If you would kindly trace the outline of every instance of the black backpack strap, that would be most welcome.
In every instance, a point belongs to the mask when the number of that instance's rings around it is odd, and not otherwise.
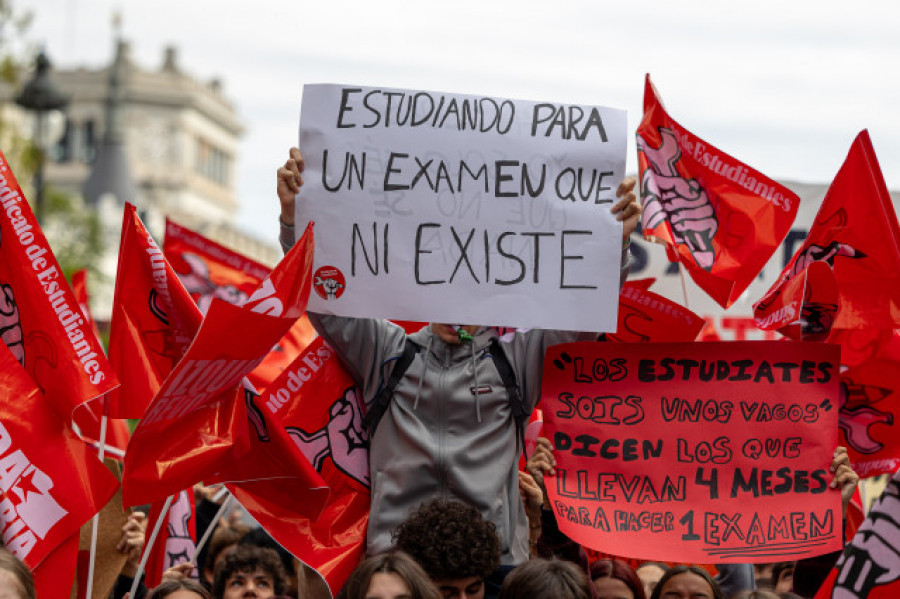
[[[393,397],[396,388],[402,378],[413,361],[420,348],[407,338],[405,342],[403,353],[397,358],[389,378],[370,404],[366,414],[363,419],[363,424],[368,432],[369,438],[372,438],[380,420],[386,411]]]
[[[524,453],[525,447],[524,430],[529,415],[526,411],[521,391],[517,383],[515,373],[497,337],[493,337],[490,342],[490,354],[506,390],[511,412],[516,423],[518,436]]]

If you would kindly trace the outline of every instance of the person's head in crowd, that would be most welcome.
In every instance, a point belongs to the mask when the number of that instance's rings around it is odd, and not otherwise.
[[[178,580],[167,580],[147,593],[144,599],[212,599],[209,591],[198,583],[190,579],[182,579]]]
[[[625,562],[613,559],[599,559],[590,565],[590,576],[599,599],[646,599],[644,588],[635,571]]]
[[[535,558],[517,567],[505,577],[498,599],[592,599],[591,583],[584,571],[572,562],[556,559],[548,560]]]
[[[723,592],[705,569],[693,565],[678,565],[669,569],[660,580],[649,599],[725,599]]]
[[[753,565],[754,571],[754,578],[757,588],[762,589],[774,589],[774,582],[772,578],[772,571],[775,563],[758,563]]]
[[[252,546],[264,548],[272,550],[277,554],[281,561],[285,573],[286,583],[285,594],[292,596],[297,596],[297,576],[295,560],[292,554],[282,547],[278,542],[273,539],[266,530],[258,526],[249,530],[238,542],[238,546]]]
[[[285,593],[286,588],[284,567],[278,555],[274,550],[250,545],[239,545],[222,560],[215,571],[213,590],[214,599],[266,599]]]
[[[791,561],[789,562],[779,562],[773,565],[772,572],[772,580],[775,593],[791,591],[793,587],[793,579],[795,562]]]
[[[400,551],[394,551],[369,558],[360,564],[351,575],[338,595],[338,599],[440,599],[441,595],[421,566],[408,555]]]
[[[500,565],[501,545],[493,523],[485,520],[478,509],[457,501],[437,499],[421,504],[393,533],[394,547],[408,554],[420,564],[445,598],[464,599],[481,599],[484,594],[484,581]]]
[[[225,526],[219,525],[210,538],[206,555],[206,560],[203,566],[203,580],[211,587],[213,582],[215,569],[219,562],[223,560],[227,554],[235,548],[242,537],[248,533],[250,529],[246,525],[238,524]]]
[[[666,564],[648,561],[641,564],[635,569],[635,571],[642,584],[646,597],[650,596],[659,581],[669,568]]]
[[[744,590],[734,595],[733,599],[780,599],[779,595],[773,591],[762,589],[755,590]]]
[[[5,548],[0,547],[0,597],[14,599],[36,599],[36,593],[32,574],[26,565]]]
[[[777,595],[779,599],[804,599],[802,596],[792,591],[786,591],[784,592],[778,592]]]

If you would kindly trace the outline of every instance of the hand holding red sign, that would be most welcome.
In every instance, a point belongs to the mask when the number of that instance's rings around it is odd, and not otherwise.
[[[580,343],[551,347],[545,361],[543,399],[546,433],[555,446],[556,474],[544,476],[547,491],[562,531],[586,547],[622,555],[656,560],[700,563],[761,562],[813,556],[841,547],[840,494],[831,490],[830,466],[837,441],[838,347],[829,345],[780,342],[734,342],[730,343],[614,344]]]

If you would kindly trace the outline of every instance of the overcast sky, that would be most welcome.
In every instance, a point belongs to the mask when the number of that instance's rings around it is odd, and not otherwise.
[[[254,0],[250,2],[195,0],[16,0],[15,7],[35,12],[28,39],[43,44],[57,67],[100,66],[110,61],[113,48],[111,14],[121,11],[123,36],[132,44],[132,56],[146,69],[160,66],[165,45],[178,45],[182,68],[203,81],[219,77],[247,127],[236,163],[242,228],[258,237],[273,239],[277,233],[274,171],[285,159],[288,146],[296,144],[301,92],[303,83],[352,83],[619,107],[629,111],[628,169],[635,170],[633,133],[641,117],[644,74],[649,72],[671,115],[694,133],[773,178],[830,183],[857,132],[868,127],[890,189],[900,188],[900,3],[884,0],[856,3],[801,0],[610,2],[598,0],[557,0],[553,2],[490,0],[341,2],[337,0]]]

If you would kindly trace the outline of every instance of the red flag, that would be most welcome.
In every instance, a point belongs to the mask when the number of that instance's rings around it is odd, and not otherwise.
[[[181,490],[173,501],[166,515],[166,526],[162,526],[148,557],[145,569],[145,587],[154,588],[160,584],[162,575],[167,569],[190,560],[196,548],[196,530],[194,514],[195,506],[193,488]],[[164,502],[158,502],[151,505],[146,530],[151,531],[156,527]],[[211,526],[216,526],[215,521]]]
[[[75,581],[79,549],[79,532],[77,531],[65,540],[42,561],[40,565],[32,569],[32,573],[35,585],[35,596],[41,599],[45,598],[70,597]]]
[[[324,483],[293,447],[279,423],[257,408],[253,392],[239,387],[243,377],[260,362],[272,346],[302,314],[309,294],[312,257],[312,231],[310,227],[303,237],[241,308],[215,299],[190,349],[163,383],[134,433],[126,455],[123,494],[125,505],[159,500],[203,480],[207,483],[272,478],[302,477],[308,488],[324,487]],[[309,514],[318,514],[323,497],[304,506]]]
[[[236,305],[242,305],[271,271],[268,267],[167,219],[164,252],[186,289],[205,313],[214,296]],[[272,382],[316,335],[312,326],[304,315],[277,343],[262,362],[248,377],[255,389],[261,392]]]
[[[99,442],[101,430],[101,417],[108,404],[107,395],[100,400],[78,405],[73,414],[73,419],[82,438],[94,442]],[[127,421],[107,417],[107,423],[106,446],[112,450],[110,454],[119,459],[123,456],[130,434]],[[95,323],[90,311],[87,284],[87,269],[82,269],[72,274],[72,288],[73,294],[88,324],[99,340],[99,334]]]
[[[362,424],[361,409],[351,377],[341,365],[337,357],[319,337],[311,343],[259,399],[261,408],[282,422],[296,447],[300,449],[328,486],[328,499],[317,519],[297,509],[309,492],[298,485],[287,486],[283,481],[261,481],[228,485],[235,497],[276,540],[305,563],[319,571],[335,595],[364,554],[370,500],[367,437]]]
[[[873,506],[851,542],[847,544],[842,555],[831,574],[816,595],[816,599],[893,599],[900,595],[900,521],[900,473],[895,473],[880,497]]]
[[[92,316],[89,303],[89,296],[87,286],[87,269],[80,269],[72,274],[71,279],[71,288],[74,296],[83,314],[94,333],[96,338],[100,341],[100,335],[95,321]]]
[[[86,321],[34,216],[4,156],[0,154],[0,305],[0,336],[17,360],[62,416],[67,420],[76,406],[99,396],[116,386],[118,382],[91,327]]]
[[[900,419],[896,416],[900,411],[900,332],[880,332],[873,330],[858,331],[838,331],[832,335],[832,341],[839,341],[842,346],[842,363],[848,357],[854,365],[842,365],[839,422],[841,436],[841,444],[847,447],[853,467],[862,478],[896,471],[900,465]],[[863,338],[871,339],[871,345],[864,343]],[[866,358],[860,361],[859,357],[866,354]],[[849,351],[843,352],[845,347],[851,347]]]
[[[110,338],[110,358],[123,386],[110,396],[110,416],[117,418],[141,418],[162,382],[182,356],[199,328],[202,316],[155,242],[140,220],[133,205],[126,203],[123,220]]]
[[[606,338],[611,341],[626,342],[665,342],[694,341],[704,325],[704,319],[678,304],[648,290],[654,279],[646,279],[638,281],[629,281],[624,284],[620,293],[619,318],[616,334],[607,334]]]
[[[806,239],[782,272],[775,284],[754,307],[754,316],[760,328],[779,329],[794,322],[797,316],[798,292],[790,293],[793,280],[816,264],[832,272],[839,296],[836,307],[820,306],[817,299],[805,299],[801,321],[803,328],[826,326],[830,329],[892,329],[900,327],[900,228],[867,131],[863,130],[856,138],[845,161],[828,190]],[[827,298],[832,294],[826,291],[820,293]],[[830,283],[823,277],[819,278],[826,285]],[[812,324],[807,318],[812,313]]]
[[[117,481],[91,450],[68,429],[63,419],[51,407],[21,368],[17,367],[15,358],[6,347],[0,347],[0,470],[0,521],[3,525],[3,540],[6,547],[32,569],[74,533],[77,540],[79,528],[105,505],[117,488]]]
[[[665,243],[672,261],[679,261],[697,284],[721,306],[728,308],[754,279],[787,234],[799,207],[799,198],[788,189],[714,147],[685,129],[666,113],[647,75],[645,87],[643,120],[637,130],[638,159],[641,176],[642,225],[645,236]]]

